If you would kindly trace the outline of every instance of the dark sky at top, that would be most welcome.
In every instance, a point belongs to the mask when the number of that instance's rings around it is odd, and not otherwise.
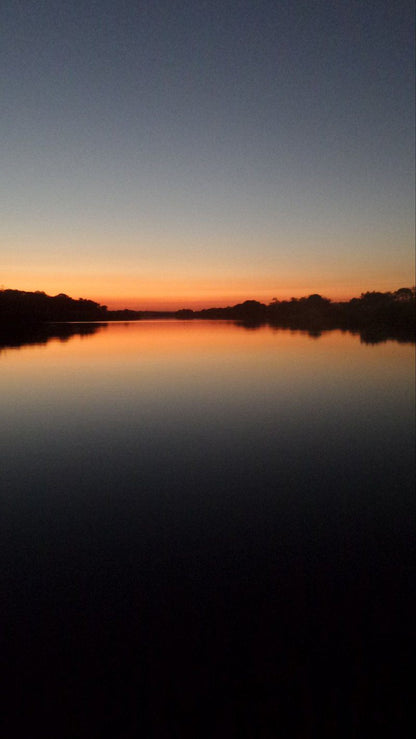
[[[342,291],[372,279],[402,281],[411,271],[413,179],[413,2],[236,0],[232,2],[103,0],[62,2],[3,0],[1,7],[1,89],[2,187],[1,267],[6,281],[27,280],[30,272],[41,283],[69,273],[77,286],[76,263],[84,273],[100,264],[107,276],[120,270],[115,284],[104,289],[121,294],[123,273],[133,282],[125,284],[130,295],[152,285],[160,294],[178,280],[176,292],[186,294],[210,287],[219,294],[232,277],[235,291],[248,289],[251,276],[255,290],[269,291],[272,272],[275,285],[305,285],[305,274],[325,275],[324,283]]]

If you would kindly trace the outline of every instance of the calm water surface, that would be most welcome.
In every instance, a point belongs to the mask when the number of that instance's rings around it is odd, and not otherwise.
[[[315,339],[304,333],[263,327],[252,330],[226,322],[164,322],[98,325],[94,334],[5,350],[0,354],[3,620],[4,652],[12,695],[17,696],[17,711],[6,736],[18,736],[22,713],[48,736],[101,737],[106,728],[113,737],[183,737],[187,728],[196,737],[273,737],[334,736],[341,726],[346,736],[360,737],[366,729],[400,724],[406,712],[406,685],[402,670],[409,652],[414,478],[414,346],[392,342],[366,346],[354,335],[333,330]]]

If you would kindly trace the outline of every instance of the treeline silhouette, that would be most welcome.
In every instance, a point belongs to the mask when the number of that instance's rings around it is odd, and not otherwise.
[[[74,299],[65,294],[61,293],[55,296],[50,296],[41,291],[30,292],[11,289],[2,289],[0,293],[0,325],[32,325],[46,322],[111,321],[118,321],[139,320],[143,318],[153,318],[174,317],[176,312],[160,311],[137,311],[129,309],[115,310],[108,310],[107,306],[98,303],[92,300],[82,298]]]
[[[337,328],[359,332],[364,339],[367,335],[369,342],[391,338],[407,341],[415,340],[416,312],[415,288],[404,287],[392,292],[367,292],[362,294],[360,298],[354,298],[347,302],[334,302],[318,294],[281,301],[274,299],[269,305],[253,300],[248,300],[234,306],[225,308],[212,308],[199,311],[183,310],[176,312],[177,317],[185,318],[226,319],[237,321],[244,324],[248,327],[265,324],[296,329],[303,329],[318,336],[321,331]]]
[[[83,322],[133,320],[148,318],[213,319],[222,319],[235,321],[247,327],[253,327],[265,324],[309,331],[313,335],[318,335],[321,331],[338,328],[358,332],[364,340],[374,342],[391,338],[406,341],[415,341],[416,295],[415,288],[404,287],[392,292],[367,292],[346,302],[334,302],[318,294],[281,301],[274,298],[268,305],[252,299],[232,306],[199,310],[183,309],[176,311],[136,311],[128,309],[113,311],[91,300],[81,298],[76,300],[64,294],[49,296],[40,291],[30,292],[8,289],[0,291],[0,328],[12,331],[18,327],[29,329],[45,322]]]
[[[91,300],[81,298],[76,300],[62,293],[55,296],[50,296],[41,291],[29,292],[7,289],[0,291],[0,322],[13,324],[24,323],[35,323],[55,321],[94,321],[104,319],[107,314],[107,308]]]

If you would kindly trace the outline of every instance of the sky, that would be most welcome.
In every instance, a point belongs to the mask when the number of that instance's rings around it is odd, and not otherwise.
[[[368,290],[394,290],[414,283],[414,8],[408,0],[35,0],[2,0],[0,4],[0,287],[90,298],[113,308],[192,308],[234,304],[245,299],[272,300],[318,293],[334,299],[348,299]]]

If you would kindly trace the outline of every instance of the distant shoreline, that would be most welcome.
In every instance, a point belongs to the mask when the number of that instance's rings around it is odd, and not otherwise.
[[[0,346],[13,346],[47,340],[52,334],[64,340],[75,333],[81,334],[94,333],[86,324],[149,320],[227,320],[251,329],[265,325],[308,332],[312,336],[318,336],[325,331],[338,329],[360,334],[362,340],[368,343],[375,343],[391,339],[404,342],[416,342],[416,304],[414,288],[402,288],[394,292],[368,292],[347,302],[332,302],[316,293],[303,298],[280,301],[274,300],[268,305],[251,299],[227,308],[209,308],[196,311],[189,309],[181,309],[177,311],[133,311],[129,309],[113,311],[93,301],[85,299],[75,300],[66,295],[49,296],[41,292],[33,293],[15,290],[0,290]],[[74,332],[70,324],[85,324]]]
[[[128,309],[114,311],[91,300],[81,298],[77,300],[63,294],[49,296],[42,292],[27,292],[19,290],[0,290],[0,332],[3,337],[15,334],[38,334],[46,324],[61,323],[129,321],[175,319],[188,320],[230,320],[253,328],[266,324],[277,327],[308,331],[314,335],[326,330],[335,329],[347,330],[374,337],[378,335],[405,341],[414,341],[416,334],[416,289],[404,287],[392,292],[367,292],[346,302],[334,302],[316,293],[306,297],[280,301],[275,299],[267,305],[256,300],[249,300],[224,308],[207,308],[195,311],[185,308],[175,311],[135,311]]]

